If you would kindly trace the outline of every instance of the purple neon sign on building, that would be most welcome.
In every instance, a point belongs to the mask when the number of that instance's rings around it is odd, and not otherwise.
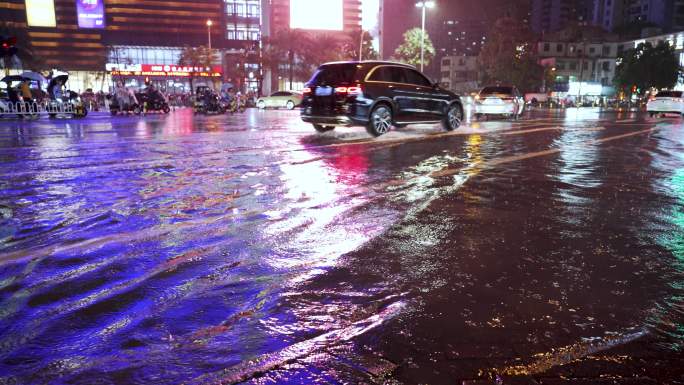
[[[105,24],[104,17],[104,0],[76,0],[77,8],[78,27],[82,28],[104,28]]]

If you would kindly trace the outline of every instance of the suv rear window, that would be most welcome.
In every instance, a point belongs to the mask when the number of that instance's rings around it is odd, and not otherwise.
[[[494,94],[502,94],[513,95],[513,88],[511,87],[486,87],[479,93],[483,95]]]
[[[664,97],[681,98],[682,96],[682,91],[661,91],[657,93],[656,97]]]
[[[355,82],[358,69],[357,64],[350,64],[342,63],[340,64],[330,64],[319,67],[307,84],[311,86],[330,85],[350,84]]]

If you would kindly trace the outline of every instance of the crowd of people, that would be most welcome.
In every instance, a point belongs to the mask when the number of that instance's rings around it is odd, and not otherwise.
[[[138,104],[136,97],[136,90],[131,87],[125,87],[121,82],[117,82],[112,94],[101,91],[95,93],[92,89],[88,89],[80,95],[89,110],[94,111],[106,110],[112,98],[117,98],[120,102]],[[147,93],[151,90],[163,96],[170,106],[177,108],[182,107],[192,107],[195,100],[200,97],[204,97],[204,95],[194,95],[189,92],[178,92],[166,93],[153,86],[140,90]],[[231,88],[218,93],[224,100],[231,101],[236,95],[241,98],[243,104],[249,107],[254,106],[257,98],[256,92],[251,91],[243,94],[236,89]]]

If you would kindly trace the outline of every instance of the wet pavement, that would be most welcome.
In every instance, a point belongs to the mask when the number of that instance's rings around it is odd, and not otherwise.
[[[196,117],[187,109],[166,116],[116,117],[95,114],[83,120],[0,121],[0,384],[535,384],[684,384],[684,124],[680,117],[652,119],[640,114],[571,110],[528,113],[524,120],[472,122],[449,134],[434,126],[407,127],[373,140],[360,128],[344,128],[321,135],[299,120],[297,112],[250,110],[243,115]]]

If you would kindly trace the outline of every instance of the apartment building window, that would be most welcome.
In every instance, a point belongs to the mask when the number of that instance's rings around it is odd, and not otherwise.
[[[610,46],[606,45],[605,44],[602,48],[602,55],[607,57],[608,56],[610,55]]]
[[[450,66],[451,64],[451,60],[447,58],[444,58],[442,61],[442,65],[445,66]]]
[[[226,38],[229,40],[248,40],[255,41],[259,40],[260,34],[260,30],[259,26],[240,24],[227,24]]]
[[[576,62],[573,62],[569,63],[569,69],[575,71],[573,70],[577,70],[577,64]]]
[[[560,53],[561,52],[563,51],[563,45],[561,44],[557,44],[556,49],[556,51]]]
[[[550,49],[550,44],[548,43],[544,43],[543,50],[544,52],[548,52]]]
[[[227,15],[233,17],[243,17],[256,18],[260,17],[260,7],[259,0],[224,0]]]
[[[604,61],[602,64],[602,70],[605,71],[610,71],[610,62]]]
[[[594,47],[590,47],[589,49],[589,53],[592,54],[596,53],[595,52],[595,48]]]

